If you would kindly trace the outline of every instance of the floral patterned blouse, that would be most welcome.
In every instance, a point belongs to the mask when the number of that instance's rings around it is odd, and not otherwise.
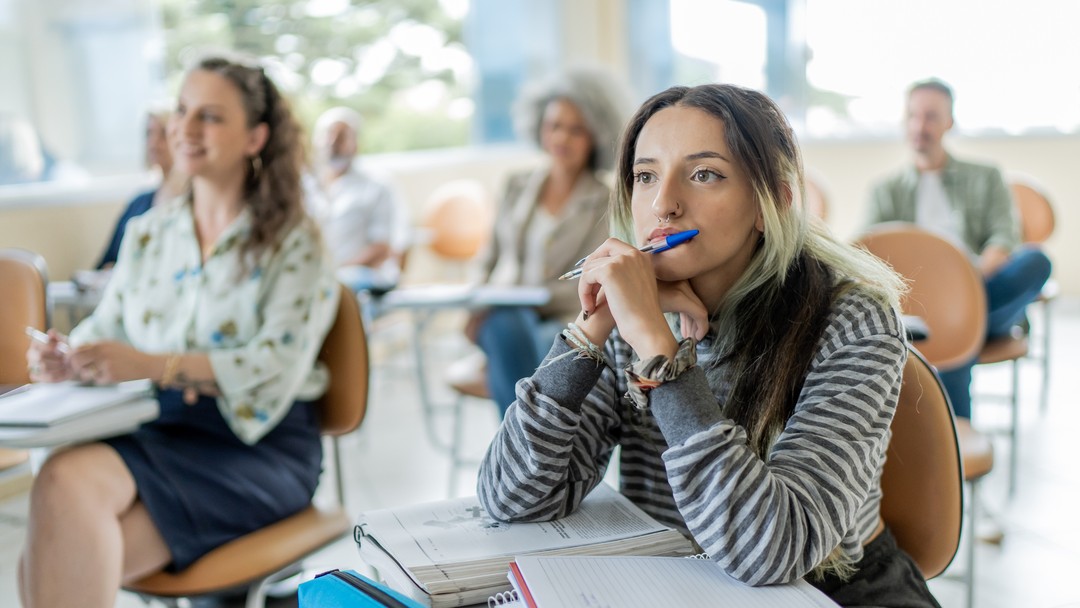
[[[112,276],[95,311],[72,331],[69,339],[74,345],[104,340],[123,341],[146,353],[207,352],[221,395],[216,399],[222,415],[238,438],[253,445],[283,418],[295,400],[319,398],[328,384],[328,372],[315,360],[336,312],[339,294],[331,263],[311,220],[304,220],[287,233],[279,248],[270,248],[257,259],[241,265],[240,247],[250,230],[251,214],[246,208],[221,235],[203,264],[189,200],[184,196],[130,220]]]

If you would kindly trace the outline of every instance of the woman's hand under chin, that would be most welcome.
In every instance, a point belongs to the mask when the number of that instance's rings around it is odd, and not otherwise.
[[[678,345],[664,316],[666,312],[679,313],[683,319],[685,336],[703,337],[708,329],[707,314],[704,306],[687,281],[663,282],[657,280],[651,256],[617,239],[609,239],[587,258],[579,287],[579,295],[584,311],[592,315],[610,315],[610,323],[618,328],[622,337],[642,359],[659,354],[673,357]]]
[[[658,281],[658,292],[661,308],[665,313],[678,313],[680,317],[680,326],[684,337],[691,337],[699,341],[705,337],[709,328],[708,311],[698,296],[692,289],[688,280],[682,280],[673,282]]]

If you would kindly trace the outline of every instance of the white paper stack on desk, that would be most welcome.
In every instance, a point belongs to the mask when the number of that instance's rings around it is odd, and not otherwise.
[[[511,589],[507,575],[509,564],[517,556],[529,554],[550,555],[620,555],[685,556],[693,553],[693,546],[680,532],[660,524],[615,490],[602,484],[584,500],[580,509],[566,518],[549,522],[507,524],[495,521],[488,516],[475,497],[448,500],[394,509],[372,511],[362,515],[355,534],[362,559],[376,569],[389,586],[435,608],[466,606],[484,602],[494,594]]]
[[[140,424],[157,416],[158,408],[156,400],[152,399],[152,385],[149,380],[138,380],[105,386],[86,386],[73,382],[30,384],[0,395],[0,444],[23,447],[44,447],[72,441],[82,441],[104,437],[132,430]]]

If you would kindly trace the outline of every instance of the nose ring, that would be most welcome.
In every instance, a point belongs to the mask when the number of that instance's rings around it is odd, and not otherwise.
[[[662,218],[660,216],[656,216],[657,218],[657,224],[660,225],[663,223],[667,223],[670,224],[672,216],[676,213],[681,213],[681,207],[680,203],[676,200],[676,210],[673,212],[671,212]]]

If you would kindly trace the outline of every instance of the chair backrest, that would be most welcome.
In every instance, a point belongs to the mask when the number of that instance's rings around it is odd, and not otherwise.
[[[358,427],[365,416],[368,398],[369,382],[369,363],[367,341],[357,296],[342,284],[340,300],[335,320],[324,341],[319,358],[328,368],[331,379],[326,393],[320,401],[320,422],[324,434],[336,436],[350,432]]]
[[[925,578],[933,578],[946,569],[957,551],[962,525],[962,491],[963,477],[960,451],[951,408],[938,376],[918,351],[911,348],[904,372],[902,387],[891,429],[892,433],[882,477],[882,516],[901,548],[913,558]]]
[[[982,279],[967,255],[955,244],[943,237],[908,223],[892,222],[875,226],[855,242],[886,262],[908,282],[909,290],[901,302],[903,313],[922,317],[929,331],[929,339],[919,341],[919,348],[928,361],[938,369],[949,370],[973,360],[984,344],[987,318],[986,294]]]
[[[146,597],[172,598],[197,596],[248,586],[248,605],[264,605],[259,600],[265,600],[265,586],[283,572],[293,573],[301,560],[343,537],[351,528],[351,520],[343,501],[340,451],[336,440],[330,442],[336,480],[337,505],[331,506],[313,504],[293,515],[217,547],[180,572],[159,571],[133,583],[126,584],[125,588]],[[331,379],[326,393],[320,403],[320,420],[323,434],[335,437],[356,429],[365,415],[368,396],[369,364],[366,337],[356,293],[341,285],[341,295],[335,320],[324,341],[318,358],[328,367]]]
[[[462,179],[447,183],[435,190],[429,198],[425,206],[422,223],[429,236],[428,246],[439,256],[453,260],[468,260],[475,256],[490,236],[494,219],[492,210],[488,204],[483,186],[478,181]]]
[[[1029,179],[1019,178],[1012,178],[1009,185],[1020,217],[1023,242],[1033,244],[1044,243],[1054,232],[1056,222],[1052,204],[1042,187]]]
[[[0,384],[23,384],[29,382],[27,371],[26,353],[29,346],[29,339],[25,334],[25,327],[30,326],[43,331],[49,327],[47,288],[47,273],[44,259],[40,255],[21,249],[8,248],[0,250],[0,283],[3,287],[3,303],[0,307]]]

